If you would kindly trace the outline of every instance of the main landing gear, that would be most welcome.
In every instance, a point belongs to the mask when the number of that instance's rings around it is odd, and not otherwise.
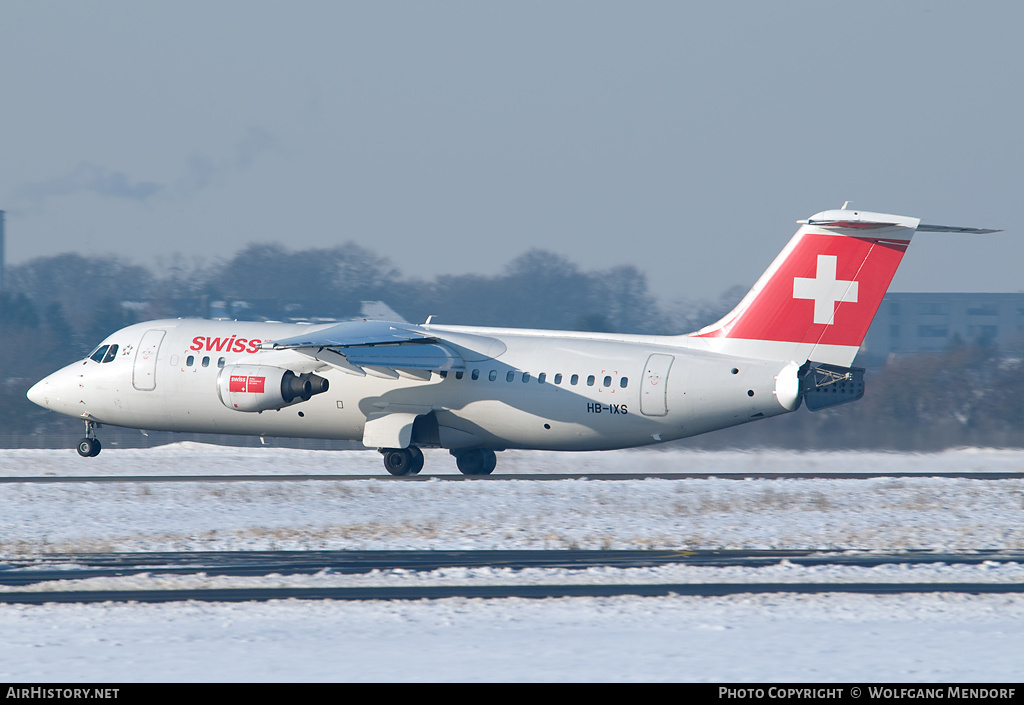
[[[459,469],[464,475],[489,475],[496,468],[496,456],[494,451],[485,449],[471,449],[467,450],[451,450],[450,453],[456,458],[456,462]]]
[[[417,447],[411,446],[404,449],[379,449],[383,456],[385,468],[392,476],[408,476],[418,474],[423,467],[424,461],[423,452]],[[496,456],[494,450],[482,449],[470,449],[468,450],[451,450],[450,453],[455,457],[458,468],[464,475],[489,475],[496,468]]]
[[[97,425],[94,421],[86,420],[86,436],[78,442],[77,449],[78,454],[83,457],[96,457],[100,452],[102,447],[99,439],[95,437],[95,429]]]
[[[414,445],[404,449],[379,449],[384,457],[384,464],[386,469],[391,475],[400,476],[417,475],[424,465],[424,457],[422,451]]]

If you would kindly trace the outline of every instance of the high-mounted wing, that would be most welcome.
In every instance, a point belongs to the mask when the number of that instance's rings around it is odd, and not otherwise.
[[[269,350],[293,350],[351,373],[361,375],[369,368],[371,372],[391,376],[386,370],[442,371],[463,370],[465,366],[463,358],[454,347],[419,326],[379,321],[350,321],[299,336],[262,343],[261,348]]]
[[[436,337],[414,325],[374,320],[359,320],[346,322],[306,334],[263,344],[264,349],[293,349],[309,347],[343,347],[436,342]]]

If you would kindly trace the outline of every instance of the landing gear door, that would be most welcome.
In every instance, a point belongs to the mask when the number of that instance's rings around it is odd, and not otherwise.
[[[165,334],[164,330],[148,330],[143,336],[136,353],[133,372],[133,385],[135,389],[142,391],[151,391],[155,389],[156,383],[156,370],[159,347]]]
[[[667,381],[670,368],[674,359],[673,355],[657,354],[651,354],[647,362],[642,381],[640,407],[642,414],[649,416],[664,416],[668,414],[667,403]]]

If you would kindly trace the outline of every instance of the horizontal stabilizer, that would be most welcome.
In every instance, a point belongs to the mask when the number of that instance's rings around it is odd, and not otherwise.
[[[898,227],[907,228],[914,228],[918,223],[918,219],[901,216],[864,211],[839,209],[820,212],[805,220],[796,221],[800,224],[825,228],[838,228],[858,230],[873,230]]]
[[[1002,232],[1000,229],[971,228],[967,227],[920,224],[917,228],[917,232],[961,233],[972,234],[987,234],[991,233]]]

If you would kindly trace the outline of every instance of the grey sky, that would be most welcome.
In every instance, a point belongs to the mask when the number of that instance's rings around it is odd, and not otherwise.
[[[919,235],[894,283],[895,290],[1024,291],[1024,243],[1016,209],[1024,186],[1024,50],[1019,38],[1024,6],[1018,2],[703,3],[603,2],[45,2],[7,0],[0,9],[0,206],[8,212],[8,263],[63,251],[117,255],[152,266],[159,255],[224,257],[250,242],[280,241],[295,249],[329,246],[351,240],[387,256],[406,274],[493,273],[530,247],[551,249],[592,270],[629,262],[647,273],[654,292],[666,300],[717,296],[732,284],[751,284],[795,230],[794,221],[849,200],[858,208],[922,217],[926,222],[1004,228],[1007,233],[982,237]]]

